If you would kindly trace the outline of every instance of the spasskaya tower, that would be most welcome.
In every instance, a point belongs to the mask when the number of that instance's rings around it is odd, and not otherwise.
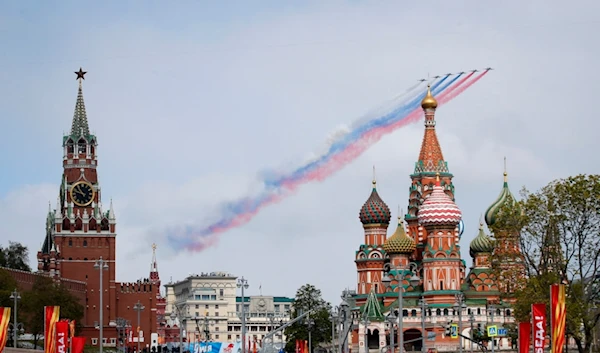
[[[53,277],[67,278],[87,283],[87,295],[85,308],[84,325],[91,325],[98,317],[98,310],[104,310],[104,324],[108,325],[115,317],[116,306],[115,285],[115,259],[116,221],[112,201],[108,210],[103,207],[100,187],[97,171],[98,162],[97,153],[97,137],[90,132],[83,96],[82,82],[86,73],[81,69],[76,73],[79,85],[75,108],[70,131],[63,139],[63,173],[55,210],[49,209],[46,224],[46,234],[42,248],[38,253],[38,271],[43,272]],[[108,263],[108,270],[103,273],[103,308],[98,308],[93,304],[99,302],[99,271],[93,267],[100,257]]]

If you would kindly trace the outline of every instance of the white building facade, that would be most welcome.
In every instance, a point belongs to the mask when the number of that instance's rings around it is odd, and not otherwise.
[[[293,302],[292,298],[276,296],[253,296],[241,297],[241,290],[237,288],[237,277],[225,272],[211,272],[188,276],[183,280],[166,284],[166,305],[165,316],[168,320],[167,325],[171,327],[178,326],[181,321],[184,329],[184,336],[188,342],[195,342],[207,340],[222,342],[236,342],[241,340],[242,302],[245,303],[247,341],[261,343],[263,339],[269,332],[290,320],[291,306]],[[285,342],[285,337],[279,333],[274,335],[273,342]],[[171,313],[175,313],[176,320],[171,320]]]

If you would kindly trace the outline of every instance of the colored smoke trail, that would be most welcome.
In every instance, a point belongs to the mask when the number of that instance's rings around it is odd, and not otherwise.
[[[218,234],[233,228],[238,227],[248,222],[265,207],[275,203],[292,194],[300,185],[313,181],[322,181],[356,158],[384,136],[419,119],[423,114],[419,107],[425,93],[421,93],[415,96],[411,96],[408,102],[386,114],[361,124],[353,131],[343,136],[332,144],[328,153],[317,160],[313,161],[271,184],[261,193],[256,197],[248,197],[225,204],[220,220],[204,228],[188,227],[182,230],[174,230],[168,236],[169,244],[176,249],[186,248],[191,251],[198,252],[216,244],[218,238]],[[438,105],[445,104],[462,93],[487,74],[487,70],[470,81],[473,72],[459,80],[460,74],[443,84],[451,75],[447,75],[438,80],[431,86],[432,94],[438,97]],[[410,88],[404,94],[410,93]]]

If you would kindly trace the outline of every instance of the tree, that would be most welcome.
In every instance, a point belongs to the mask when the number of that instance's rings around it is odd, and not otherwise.
[[[61,284],[56,282],[49,277],[39,276],[34,283],[31,290],[23,293],[22,297],[25,314],[24,319],[26,330],[34,336],[34,344],[36,347],[40,337],[44,332],[44,306],[60,306],[60,318],[79,321],[83,317],[84,309],[77,299]]]
[[[17,282],[15,280],[10,274],[9,272],[3,269],[0,269],[0,306],[5,307],[13,307],[14,303],[10,298],[12,291],[14,291],[17,286]]]
[[[295,351],[295,344],[296,340],[308,340],[309,324],[309,318],[312,323],[311,331],[311,349],[322,343],[331,342],[331,325],[330,312],[331,308],[330,304],[322,299],[321,291],[310,284],[306,284],[298,289],[292,308],[291,319],[296,318],[306,312],[312,311],[309,316],[296,322],[285,329],[285,334],[287,338],[287,343],[285,349],[289,353]]]
[[[588,352],[593,341],[593,332],[600,319],[593,308],[600,300],[600,175],[579,175],[563,179],[555,180],[537,192],[531,193],[525,189],[522,192],[523,199],[518,205],[519,212],[500,212],[499,218],[503,218],[503,224],[518,232],[520,244],[524,257],[525,268],[528,276],[525,286],[516,292],[515,314],[520,321],[529,321],[530,304],[538,302],[546,303],[549,311],[549,285],[556,283],[567,283],[567,335],[574,339],[580,353]]]
[[[28,248],[20,243],[16,242],[9,241],[9,246],[5,248],[0,247],[0,266],[13,269],[21,270],[30,272],[31,270],[29,263],[28,257],[29,255]]]

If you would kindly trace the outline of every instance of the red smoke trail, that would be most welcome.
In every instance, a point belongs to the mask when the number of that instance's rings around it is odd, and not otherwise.
[[[211,234],[207,236],[200,237],[201,241],[197,241],[186,246],[189,250],[198,252],[215,245],[218,239],[216,235],[247,223],[259,212],[265,207],[280,201],[291,193],[295,192],[300,185],[311,181],[322,181],[359,156],[373,144],[380,140],[384,136],[396,130],[401,127],[420,119],[422,114],[418,107],[403,119],[387,126],[375,129],[367,133],[359,140],[352,144],[343,152],[332,157],[332,160],[318,169],[308,174],[302,179],[282,185],[286,192],[285,194],[273,194],[266,197],[254,210],[245,212],[235,217],[231,222],[221,227],[213,228]],[[438,103],[441,105],[450,101],[465,91],[483,77],[488,71],[488,69],[471,81],[467,82],[468,79],[473,76],[473,72],[455,83],[439,95]]]
[[[419,108],[417,108],[403,119],[391,125],[375,129],[365,134],[362,138],[351,145],[343,152],[333,157],[330,162],[318,169],[310,173],[299,182],[303,183],[311,181],[322,181],[337,171],[342,167],[360,155],[373,144],[377,142],[384,136],[396,130],[401,127],[409,124],[420,119],[423,115]],[[448,90],[451,91],[456,91],[456,95],[448,96],[439,104],[447,102],[464,91],[485,74],[485,71],[475,79],[465,85],[466,80],[474,74],[474,72],[453,84]],[[286,184],[285,188],[294,187],[298,186]]]

